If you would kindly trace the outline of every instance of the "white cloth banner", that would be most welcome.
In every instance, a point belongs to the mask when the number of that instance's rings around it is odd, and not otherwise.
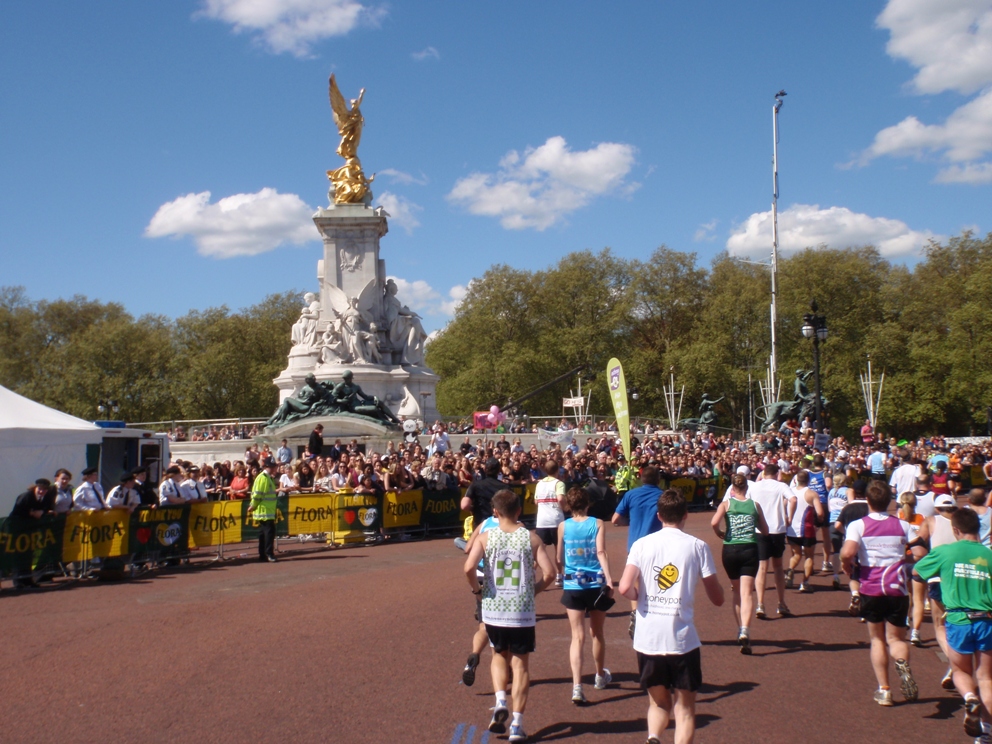
[[[573,397],[571,398],[563,398],[563,407],[579,408],[584,407],[585,403],[585,397]]]

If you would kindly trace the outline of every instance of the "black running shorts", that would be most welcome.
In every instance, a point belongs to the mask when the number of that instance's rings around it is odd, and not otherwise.
[[[681,655],[648,655],[637,652],[641,688],[645,689],[662,686],[670,690],[677,689],[693,692],[699,689],[702,683],[700,647]]]
[[[785,548],[785,533],[778,533],[765,535],[760,534],[756,535],[758,550],[758,556],[760,561],[766,561],[772,558],[782,558]]]
[[[724,568],[731,580],[739,580],[742,575],[753,577],[757,575],[759,564],[759,555],[757,543],[745,543],[743,544],[724,544],[722,551],[722,560]]]
[[[797,547],[805,547],[803,548],[815,547],[817,543],[816,537],[800,537],[788,536],[787,539],[790,545]]]
[[[525,655],[535,651],[535,626],[523,627],[505,627],[486,624],[486,628],[489,639],[495,652],[500,653],[509,652],[515,655]]]
[[[861,615],[868,623],[879,623],[886,622],[896,627],[905,628],[907,624],[907,619],[909,607],[909,596],[873,596],[861,594]]]
[[[535,532],[541,540],[544,545],[558,545],[558,530],[557,526],[552,528],[535,528]]]
[[[603,587],[575,590],[566,590],[562,592],[561,603],[567,609],[589,612],[594,610],[605,611],[616,602],[606,595]]]

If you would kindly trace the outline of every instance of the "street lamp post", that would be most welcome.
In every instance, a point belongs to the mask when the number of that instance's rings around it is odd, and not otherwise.
[[[120,407],[117,401],[113,400],[100,400],[97,405],[98,412],[102,414],[110,414],[115,415],[119,413]]]
[[[822,419],[821,402],[820,362],[819,349],[820,342],[827,340],[828,332],[825,316],[817,314],[818,307],[815,298],[810,305],[811,313],[804,314],[802,332],[804,337],[813,341],[814,357],[814,371],[816,432],[821,433],[823,429]]]

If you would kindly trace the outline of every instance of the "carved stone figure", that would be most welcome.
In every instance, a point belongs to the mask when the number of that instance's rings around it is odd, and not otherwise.
[[[363,263],[363,255],[353,241],[347,241],[341,249],[340,260],[340,268],[342,272],[346,272],[353,273],[361,268]]]
[[[333,323],[323,332],[321,340],[319,358],[318,360],[320,364],[329,364],[340,362],[344,359],[345,353],[344,346],[339,332],[336,328],[337,323]]]
[[[332,74],[329,81],[329,96],[334,120],[342,139],[337,149],[337,153],[346,160],[345,165],[327,173],[332,185],[329,196],[335,204],[348,203],[370,203],[372,196],[369,186],[375,177],[365,178],[357,152],[364,123],[360,109],[360,105],[365,92],[362,88],[357,99],[352,99],[350,110],[340,91]]]
[[[292,327],[292,345],[301,345],[307,348],[316,348],[318,339],[317,328],[320,311],[320,303],[315,294],[309,292],[304,295],[305,305],[298,320]]]
[[[353,373],[349,370],[345,370],[342,374],[342,382],[335,385],[331,393],[331,398],[334,404],[339,407],[341,411],[349,412],[374,418],[390,425],[399,425],[399,421],[386,405],[374,396],[369,396],[364,393],[359,385],[353,382]]]
[[[715,409],[716,405],[724,400],[725,395],[715,400],[709,398],[708,393],[704,393],[699,407],[699,417],[682,420],[678,423],[678,428],[686,428],[693,429],[705,432],[711,426],[715,425],[718,415]]]
[[[340,288],[330,285],[327,289],[332,308],[336,316],[335,329],[340,338],[340,347],[338,351],[338,360],[345,363],[365,364],[381,362],[381,356],[367,329],[371,327],[373,320],[372,312],[377,292],[375,279],[371,279],[358,297],[348,298]]]
[[[420,321],[420,316],[401,303],[396,296],[399,288],[391,278],[386,284],[384,300],[384,311],[389,340],[401,351],[401,364],[422,365],[424,361],[424,346],[427,336]]]
[[[282,402],[270,419],[266,422],[266,426],[280,426],[308,416],[323,402],[330,402],[329,392],[323,384],[318,382],[313,374],[305,376],[305,382],[295,397],[289,397]]]

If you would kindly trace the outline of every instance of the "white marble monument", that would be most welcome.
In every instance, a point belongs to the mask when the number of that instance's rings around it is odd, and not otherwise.
[[[380,240],[388,231],[387,214],[383,209],[359,204],[337,204],[318,210],[313,219],[323,240],[324,256],[317,264],[319,294],[306,293],[300,316],[292,331],[293,344],[286,369],[274,380],[280,392],[280,403],[300,390],[306,374],[313,373],[320,382],[338,383],[344,370],[349,369],[365,393],[380,398],[399,418],[416,418],[428,421],[438,417],[435,402],[436,374],[424,365],[424,344],[427,337],[419,317],[397,299],[396,284],[386,278],[385,261],[380,258]]]

